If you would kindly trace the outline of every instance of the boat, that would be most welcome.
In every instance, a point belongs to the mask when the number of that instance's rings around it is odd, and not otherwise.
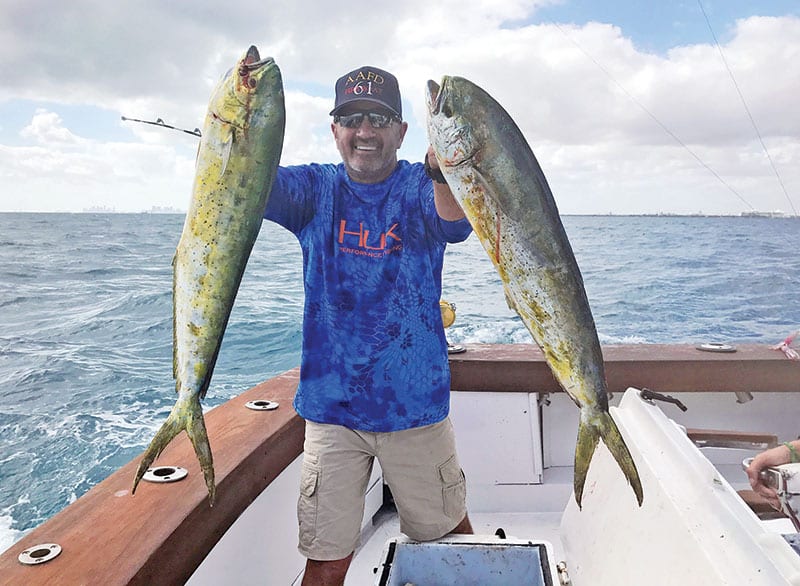
[[[764,345],[707,344],[604,345],[603,350],[613,415],[638,466],[645,494],[641,509],[607,450],[601,443],[592,461],[580,510],[572,495],[572,466],[578,411],[555,381],[540,351],[532,344],[465,344],[465,351],[450,356],[452,379],[451,415],[468,484],[468,505],[476,536],[448,536],[424,545],[404,538],[377,466],[367,492],[361,542],[347,578],[346,585],[425,583],[587,585],[649,584],[800,585],[800,558],[793,527],[787,518],[779,518],[751,492],[742,468],[743,459],[797,435],[800,363]],[[128,463],[0,555],[0,582],[10,585],[300,584],[305,559],[297,552],[296,504],[304,423],[291,407],[300,369],[293,369],[262,383],[207,413],[206,420],[215,459],[218,488],[214,506],[209,508],[206,487],[186,435],[179,436],[160,457],[151,482],[142,482],[134,497],[129,493],[138,459]]]

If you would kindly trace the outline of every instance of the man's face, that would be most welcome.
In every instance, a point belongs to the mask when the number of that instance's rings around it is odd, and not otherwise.
[[[338,114],[339,122],[334,122],[331,126],[336,144],[350,178],[359,183],[377,183],[388,177],[397,165],[397,151],[402,144],[407,128],[407,123],[398,121],[392,117],[390,111],[373,102],[352,102]],[[375,127],[383,121],[378,117],[370,118],[366,113],[382,114],[390,119],[387,127]],[[357,113],[364,113],[360,120],[356,117],[347,118]]]

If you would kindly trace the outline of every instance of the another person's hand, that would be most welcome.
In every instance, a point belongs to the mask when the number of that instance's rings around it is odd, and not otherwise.
[[[797,460],[796,456],[799,440],[790,443],[795,452],[785,443],[765,451],[757,455],[746,470],[751,486],[755,492],[764,497],[773,508],[780,511],[781,507],[776,490],[765,485],[761,476],[761,472],[767,468],[789,463]]]

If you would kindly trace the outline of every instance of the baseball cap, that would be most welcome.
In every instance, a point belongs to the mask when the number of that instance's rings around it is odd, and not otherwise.
[[[337,80],[335,88],[336,95],[335,100],[335,106],[329,115],[335,115],[347,104],[354,101],[365,101],[377,103],[389,109],[402,119],[402,109],[400,92],[396,77],[390,73],[372,66],[363,66],[344,75]]]

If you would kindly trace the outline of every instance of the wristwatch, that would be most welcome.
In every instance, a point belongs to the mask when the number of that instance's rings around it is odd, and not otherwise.
[[[447,182],[445,178],[440,169],[434,169],[430,166],[429,161],[428,153],[426,152],[424,159],[424,169],[427,176],[433,181],[440,184],[446,184]]]

